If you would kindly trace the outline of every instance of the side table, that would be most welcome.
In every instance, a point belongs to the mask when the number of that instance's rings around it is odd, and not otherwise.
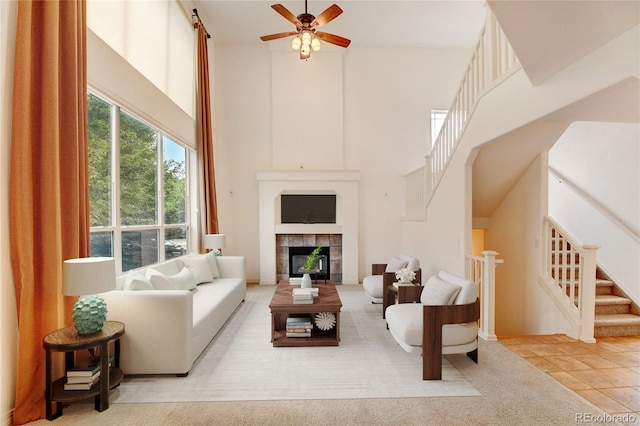
[[[417,283],[410,284],[402,284],[397,286],[393,285],[388,285],[383,296],[383,319],[385,316],[386,308],[392,304],[396,303],[396,297],[397,299],[397,303],[413,303],[419,301],[423,287]]]
[[[109,390],[119,385],[124,375],[119,367],[120,347],[120,338],[125,332],[124,323],[115,321],[106,321],[101,331],[88,335],[79,335],[75,327],[71,326],[54,331],[46,335],[43,340],[43,344],[46,354],[46,382],[45,386],[46,418],[52,420],[62,415],[62,407],[63,403],[85,399],[94,396],[95,400],[94,406],[97,411],[103,411],[109,408]],[[98,383],[89,390],[81,390],[65,391],[64,386],[66,379],[66,375],[56,380],[52,380],[52,352],[65,352],[65,371],[74,366],[75,351],[93,347],[99,347],[100,355],[100,365],[101,375]],[[113,367],[109,367],[109,342],[114,342],[114,352]],[[56,413],[52,412],[52,403],[56,401]],[[103,374],[106,370],[109,374]]]

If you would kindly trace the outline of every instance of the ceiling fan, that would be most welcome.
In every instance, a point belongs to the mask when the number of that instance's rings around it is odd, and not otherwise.
[[[329,7],[316,17],[307,12],[307,0],[305,0],[305,13],[296,16],[281,4],[275,4],[271,6],[274,10],[296,26],[296,30],[292,31],[262,36],[260,40],[268,41],[295,35],[291,44],[292,48],[300,51],[300,59],[309,59],[311,50],[316,51],[320,49],[320,40],[345,48],[348,47],[351,41],[349,39],[336,35],[318,31],[317,29],[331,21],[344,12],[338,5],[334,4]]]

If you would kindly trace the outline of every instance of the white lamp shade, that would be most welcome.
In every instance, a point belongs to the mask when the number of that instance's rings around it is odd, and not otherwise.
[[[81,258],[65,260],[63,264],[63,294],[70,296],[98,294],[116,289],[116,277],[115,258],[109,257],[89,257],[87,258]]]
[[[226,242],[226,234],[207,234],[204,238],[204,247],[207,249],[218,249],[225,248]]]
[[[312,34],[307,31],[303,31],[301,38],[302,44],[303,45],[310,45],[312,40]]]
[[[311,47],[314,52],[317,51],[319,51],[321,47],[320,40],[317,38],[313,38],[312,42],[311,43]]]
[[[299,36],[297,36],[292,39],[291,47],[295,50],[299,50],[301,46],[302,42]]]

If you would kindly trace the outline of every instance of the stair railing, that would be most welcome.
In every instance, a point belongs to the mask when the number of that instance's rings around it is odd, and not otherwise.
[[[481,314],[479,324],[479,336],[487,341],[497,341],[497,337],[495,333],[495,270],[497,266],[504,263],[504,259],[496,259],[498,252],[487,250],[482,252],[483,257],[472,255],[467,255],[467,279],[468,279],[479,285],[479,295],[481,306]]]
[[[430,153],[425,158],[425,165],[405,175],[406,207],[406,215],[424,217],[426,208],[432,197],[463,133],[466,125],[473,113],[480,98],[517,70],[519,62],[515,53],[493,14],[488,10],[486,24],[481,32],[472,56],[452,104],[449,109],[442,127]],[[421,178],[423,182],[415,182]]]
[[[640,244],[640,234],[634,230],[621,218],[615,213],[610,210],[602,203],[596,200],[572,181],[553,167],[549,167],[550,176],[555,178],[559,182],[568,187],[572,192],[576,194],[624,233],[635,241],[635,242]]]
[[[596,256],[598,245],[580,245],[575,238],[550,217],[545,217],[543,233],[541,276],[546,289],[565,315],[571,321],[573,328],[568,334],[572,337],[591,343],[595,342],[594,335],[596,283]]]

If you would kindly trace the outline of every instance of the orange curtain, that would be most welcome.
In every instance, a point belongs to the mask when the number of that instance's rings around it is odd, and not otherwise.
[[[210,105],[210,94],[208,57],[207,32],[203,25],[196,23],[198,35],[197,105],[197,130],[200,179],[200,209],[201,229],[204,234],[219,233],[217,209],[212,128],[212,113]]]
[[[84,0],[41,1],[23,0],[18,2],[13,98],[10,185],[10,229],[12,269],[15,287],[19,330],[16,399],[13,422],[20,425],[45,416],[45,355],[42,345],[43,338],[48,332],[71,324],[71,311],[75,299],[62,296],[62,264],[64,259],[89,256],[89,224],[86,47],[86,12]],[[63,374],[63,356],[55,357],[59,374]]]

